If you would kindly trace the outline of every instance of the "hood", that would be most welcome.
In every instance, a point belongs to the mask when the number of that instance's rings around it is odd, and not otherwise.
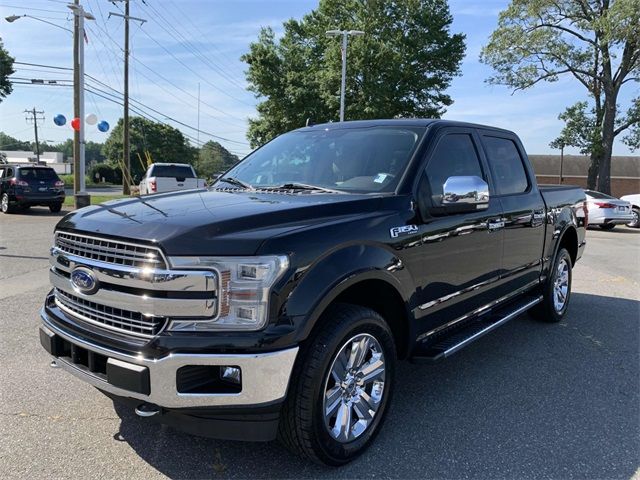
[[[112,201],[78,210],[64,217],[57,225],[58,229],[158,243],[168,255],[252,255],[256,253],[262,242],[273,236],[342,217],[358,216],[376,212],[381,200],[379,196],[353,194],[257,192],[241,191],[192,190]]]

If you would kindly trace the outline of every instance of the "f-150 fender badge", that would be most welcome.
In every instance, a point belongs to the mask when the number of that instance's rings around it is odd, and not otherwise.
[[[414,233],[418,232],[418,228],[417,225],[408,225],[404,226],[394,227],[390,229],[390,234],[391,238],[396,238],[401,235],[405,235]]]

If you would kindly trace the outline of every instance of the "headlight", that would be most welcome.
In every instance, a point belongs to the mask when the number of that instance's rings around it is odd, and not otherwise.
[[[266,324],[268,316],[268,306],[270,289],[289,267],[288,256],[259,256],[255,257],[169,257],[169,261],[174,269],[216,269],[219,279],[217,317],[210,319],[186,320],[173,320],[169,326],[169,330],[178,331],[252,330],[258,330]]]

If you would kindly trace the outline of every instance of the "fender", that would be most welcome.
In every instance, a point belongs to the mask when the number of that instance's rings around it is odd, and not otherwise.
[[[307,271],[294,288],[287,301],[286,310],[288,315],[299,319],[299,341],[307,338],[322,313],[330,303],[334,301],[338,295],[350,287],[365,280],[382,280],[395,289],[401,296],[410,320],[410,310],[406,306],[412,294],[411,289],[414,283],[409,271],[405,268],[401,259],[390,250],[376,244],[360,244],[356,245],[344,246],[325,255],[309,266]]]
[[[549,254],[545,256],[542,274],[542,280],[545,280],[559,250],[561,242],[568,230],[572,229],[577,233],[578,223],[575,213],[571,207],[555,208],[550,213],[550,221],[547,228],[553,228],[550,243]]]

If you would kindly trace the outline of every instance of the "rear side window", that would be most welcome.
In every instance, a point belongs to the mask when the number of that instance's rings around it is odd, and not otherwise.
[[[426,172],[430,187],[432,196],[436,202],[443,194],[443,185],[449,177],[456,176],[476,176],[484,179],[484,177],[477,152],[470,134],[448,134],[440,139],[430,160],[427,167]]]
[[[487,155],[495,177],[496,189],[498,195],[505,195],[522,193],[527,190],[529,185],[522,159],[514,142],[510,139],[485,136],[483,138],[487,151]]]
[[[18,170],[19,174],[19,178],[25,180],[53,180],[58,179],[56,172],[50,168],[21,168]]]
[[[190,166],[168,165],[155,165],[150,175],[150,176],[157,177],[185,178],[196,178]]]

